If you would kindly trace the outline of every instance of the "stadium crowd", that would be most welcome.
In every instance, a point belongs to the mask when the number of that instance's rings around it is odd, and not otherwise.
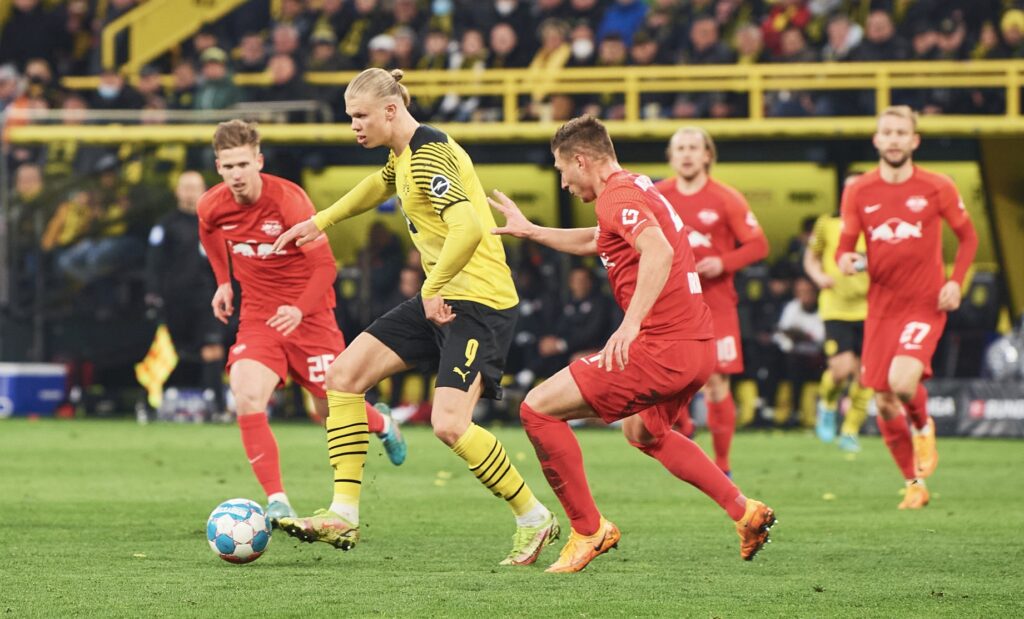
[[[101,68],[98,40],[104,27],[137,5],[137,0],[45,2],[41,0],[15,0],[0,36],[0,109],[225,109],[239,102],[318,100],[328,103],[337,118],[344,114],[339,86],[312,86],[303,79],[307,71],[353,71],[371,67],[417,70],[528,68],[541,75],[563,67],[619,67],[661,65],[748,65],[758,63],[994,59],[1024,57],[1024,10],[1014,1],[779,0],[774,2],[726,0],[282,0],[275,15],[268,0],[250,0],[131,77]],[[746,95],[724,93],[645,94],[642,103],[644,118],[716,118],[745,115]],[[538,90],[519,105],[522,117],[561,120],[586,112],[611,119],[623,116],[623,102],[619,94],[568,95]],[[981,88],[896,92],[892,99],[928,113],[1003,113],[1006,103],[998,92]],[[827,93],[779,91],[767,96],[765,112],[771,116],[874,114],[872,97],[842,97]],[[502,118],[501,102],[494,97],[419,97],[413,111],[421,121],[488,121]],[[72,92],[61,87],[62,76],[99,75],[99,86],[92,92]],[[231,79],[235,73],[267,72],[271,85],[242,88]],[[124,61],[128,44],[123,34],[117,45],[119,62]],[[172,74],[171,84],[161,80],[161,74]]]

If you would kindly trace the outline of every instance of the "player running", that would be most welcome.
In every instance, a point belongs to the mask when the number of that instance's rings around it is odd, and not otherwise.
[[[235,310],[231,274],[241,284],[242,300],[238,332],[227,361],[231,388],[236,404],[242,440],[250,465],[268,497],[268,516],[276,525],[283,516],[295,515],[283,486],[276,441],[265,412],[272,393],[289,375],[313,395],[316,410],[321,419],[327,414],[324,386],[325,370],[346,345],[334,317],[336,265],[326,239],[300,248],[272,249],[273,243],[287,227],[307,219],[316,211],[303,189],[286,180],[261,172],[264,163],[256,124],[234,120],[219,124],[213,138],[217,171],[225,181],[204,192],[198,204],[200,239],[218,283],[212,302],[214,316],[226,324]],[[396,423],[373,407],[365,407],[371,431],[380,437],[390,460],[397,465],[404,461],[407,448]]]
[[[472,411],[480,397],[500,399],[500,382],[516,319],[518,299],[500,239],[486,234],[495,224],[471,160],[461,147],[440,130],[418,123],[408,111],[409,93],[399,82],[403,72],[368,68],[347,86],[344,99],[358,143],[367,148],[390,147],[387,163],[327,209],[280,236],[274,248],[317,243],[323,229],[342,220],[371,209],[392,195],[398,195],[413,243],[421,253],[426,278],[420,293],[373,322],[329,368],[327,378],[330,415],[327,420],[328,440],[335,477],[334,501],[311,517],[284,519],[281,527],[302,540],[327,542],[346,551],[358,542],[360,487],[366,455],[364,392],[383,379],[414,366],[437,375],[431,418],[434,434],[459,456],[487,490],[506,501],[518,522],[512,548],[502,565],[528,565],[560,534],[554,515],[536,499],[497,438],[485,429],[472,423]]]
[[[666,154],[676,177],[657,182],[656,186],[686,224],[686,233],[696,261],[696,270],[700,277],[704,301],[712,311],[717,358],[717,364],[704,389],[707,403],[707,424],[712,437],[716,465],[731,476],[729,454],[736,423],[736,410],[730,387],[730,375],[741,374],[744,370],[734,273],[766,257],[769,251],[768,241],[743,195],[735,189],[710,177],[710,171],[716,159],[716,145],[706,130],[695,127],[682,127],[671,137]]]
[[[616,298],[626,316],[600,353],[576,361],[530,391],[521,407],[521,418],[548,480],[571,520],[572,532],[557,561],[548,568],[547,572],[577,572],[619,542],[620,530],[600,513],[589,490],[579,445],[567,420],[598,417],[607,423],[624,419],[623,430],[629,443],[660,462],[670,473],[702,490],[729,514],[741,539],[741,557],[750,561],[766,542],[775,518],[773,510],[757,500],[748,499],[693,441],[672,429],[678,416],[716,368],[711,312],[701,296],[701,283],[680,217],[648,178],[621,169],[605,127],[592,116],[582,116],[561,126],[550,144],[563,187],[587,203],[596,200],[598,227],[582,229],[540,228],[527,220],[512,201],[498,191],[491,203],[506,216],[506,224],[493,232],[529,239],[570,254],[601,256]]]
[[[867,266],[870,282],[864,344],[862,383],[876,391],[880,431],[908,485],[899,509],[920,509],[928,504],[930,496],[923,480],[933,473],[938,463],[934,424],[926,410],[927,392],[921,381],[932,376],[931,359],[947,319],[947,313],[960,307],[963,281],[977,249],[977,235],[953,182],[948,177],[927,171],[913,164],[912,155],[921,141],[916,129],[916,113],[906,106],[892,106],[880,114],[873,143],[881,155],[878,167],[862,176],[844,191],[842,202],[842,231],[835,259],[844,275],[855,275],[862,256],[854,250],[862,232],[867,242]],[[959,240],[952,276],[946,280],[942,256],[941,218],[946,220]],[[908,415],[914,428],[908,427]]]
[[[838,407],[841,396],[848,389],[851,402],[842,425],[838,446],[845,452],[859,452],[860,448],[857,436],[868,414],[867,407],[874,392],[860,383],[860,360],[867,303],[868,276],[864,271],[849,277],[843,276],[832,258],[838,246],[842,220],[839,216],[826,214],[817,219],[803,257],[804,270],[819,288],[818,311],[825,324],[826,337],[824,351],[828,359],[828,366],[821,378],[817,411],[816,434],[823,442],[830,443],[835,440]],[[857,241],[856,250],[861,253],[867,249],[862,235]],[[846,178],[847,186],[855,180],[856,176]]]

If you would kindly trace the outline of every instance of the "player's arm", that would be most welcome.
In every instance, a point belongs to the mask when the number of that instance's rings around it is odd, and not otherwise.
[[[825,228],[826,216],[821,216],[816,222],[810,238],[804,252],[802,261],[804,270],[814,283],[821,289],[831,288],[834,284],[833,279],[825,273],[822,259],[825,245]]]
[[[859,213],[854,200],[854,190],[856,184],[844,190],[841,205],[841,217],[842,223],[838,246],[834,257],[841,272],[845,275],[853,275],[858,272],[857,264],[862,257],[855,251],[857,240],[861,233],[863,228]]]
[[[494,198],[488,197],[488,203],[506,217],[506,225],[491,230],[492,234],[500,235],[505,234],[519,238],[525,238],[563,252],[582,256],[597,255],[597,227],[565,229],[542,227],[529,221],[514,202],[499,190],[493,190]]]
[[[640,326],[664,288],[670,274],[674,255],[674,251],[660,227],[654,224],[645,226],[631,239],[626,235],[640,255],[636,287],[622,322],[617,330],[612,334],[601,353],[598,365],[612,371],[613,361],[621,371],[628,362],[628,349],[639,333]],[[655,221],[652,215],[649,220],[651,224]]]
[[[229,318],[234,311],[233,302],[233,291],[230,279],[230,271],[227,247],[226,243],[216,228],[207,222],[203,199],[201,197],[199,207],[199,232],[200,242],[206,254],[214,274],[218,286],[211,303],[215,317],[223,323],[227,324]]]
[[[293,303],[279,306],[275,314],[266,321],[267,325],[277,330],[284,336],[288,336],[301,324],[303,317],[316,310],[317,306],[332,287],[336,278],[336,266],[327,238],[322,236],[312,242],[304,244],[298,248],[305,257],[308,276],[305,286],[297,299]],[[307,220],[315,213],[315,209],[307,194],[301,188],[289,186],[286,200],[280,206],[285,225],[293,225]]]
[[[951,180],[942,195],[940,206],[940,214],[951,227],[958,240],[958,247],[952,275],[939,292],[938,309],[942,311],[955,311],[959,307],[962,295],[962,288],[968,271],[975,257],[978,245],[978,238],[972,222]]]
[[[769,245],[765,234],[745,199],[738,193],[728,197],[725,204],[726,222],[738,244],[735,248],[716,258],[720,261],[720,269],[716,263],[713,268],[718,271],[705,272],[710,265],[697,263],[697,270],[702,276],[714,278],[724,274],[734,273],[747,266],[766,258],[769,252]],[[714,261],[716,257],[706,257],[699,262]]]
[[[379,171],[368,176],[333,204],[322,211],[296,224],[277,238],[272,248],[274,252],[280,251],[284,246],[293,241],[300,247],[319,238],[323,230],[340,221],[372,209],[395,193],[395,175],[393,159],[389,158],[388,163]]]

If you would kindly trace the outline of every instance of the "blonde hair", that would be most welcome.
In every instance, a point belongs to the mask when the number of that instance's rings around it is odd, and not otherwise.
[[[880,121],[883,116],[893,116],[909,120],[912,124],[913,131],[916,133],[917,128],[918,116],[917,112],[907,105],[896,105],[888,107],[882,111],[878,118]]]
[[[705,149],[710,153],[710,159],[705,168],[705,172],[710,172],[711,168],[717,161],[717,148],[713,139],[707,130],[703,128],[695,126],[685,126],[678,129],[672,136],[666,149],[666,157],[671,158],[671,146],[676,137],[689,133],[700,135],[702,137]]]
[[[348,84],[345,93],[345,97],[366,96],[376,99],[381,99],[389,97],[399,97],[407,107],[410,103],[410,96],[406,87],[400,83],[405,74],[402,70],[396,69],[389,72],[379,68],[371,68],[363,71]]]
[[[560,150],[563,157],[578,154],[585,154],[596,159],[616,159],[616,155],[612,141],[604,125],[594,116],[588,114],[573,119],[562,125],[557,131],[551,142],[551,149],[552,153]]]
[[[213,148],[216,154],[222,150],[244,146],[251,146],[258,150],[260,145],[260,137],[255,120],[251,122],[238,119],[222,122],[218,125],[213,137]]]

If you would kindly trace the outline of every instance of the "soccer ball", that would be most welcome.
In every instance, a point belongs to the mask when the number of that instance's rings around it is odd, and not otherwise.
[[[265,551],[271,538],[271,525],[262,508],[258,503],[244,498],[236,498],[223,502],[214,509],[208,520],[206,529],[208,542],[213,552],[226,561],[237,564],[248,563],[260,557]]]

